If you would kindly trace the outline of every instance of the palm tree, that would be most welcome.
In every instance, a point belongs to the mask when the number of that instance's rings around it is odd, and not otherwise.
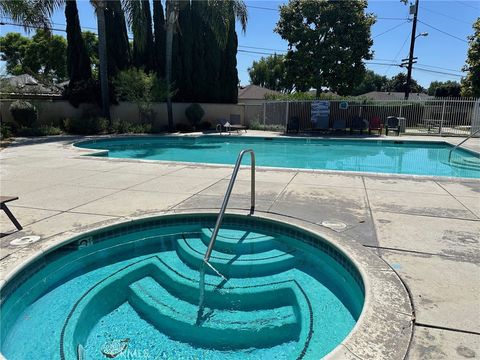
[[[91,0],[91,4],[94,6],[97,17],[97,26],[99,45],[98,44],[99,52],[99,74],[101,90],[102,104],[102,113],[105,118],[110,122],[109,96],[108,81],[108,72],[107,49],[106,29],[105,18],[105,12],[107,1],[105,0]]]
[[[48,30],[51,28],[51,16],[56,9],[64,5],[65,0],[20,0],[8,1],[0,1],[0,15],[11,17],[14,22],[24,25],[26,32],[32,27],[41,26]],[[104,12],[106,7],[107,0],[92,0],[89,2],[94,6],[97,16],[99,44],[99,69],[102,97],[102,108],[104,117],[110,120],[109,103],[107,60],[106,34],[105,21],[105,16]]]
[[[40,1],[36,0],[2,0],[0,3],[0,16],[6,16],[11,18],[16,23],[24,25],[25,31],[30,31],[32,27],[42,27],[49,31],[51,27],[51,16],[56,9],[63,5],[64,0],[44,0]]]
[[[203,10],[201,15],[206,22],[211,28],[220,46],[225,47],[230,27],[235,25],[233,20],[237,19],[240,23],[242,27],[242,31],[245,32],[248,18],[247,9],[245,3],[241,0],[207,0],[207,6],[202,7]],[[171,82],[172,70],[172,58],[173,38],[175,31],[178,27],[178,19],[180,7],[187,2],[180,0],[166,0],[166,57],[165,72],[167,87],[167,103],[168,125],[170,131],[173,131],[173,119]]]

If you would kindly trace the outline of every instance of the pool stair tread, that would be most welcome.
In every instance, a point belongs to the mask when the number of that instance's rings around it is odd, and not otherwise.
[[[471,170],[479,170],[480,168],[480,160],[466,159],[462,159],[456,160],[458,159],[453,159],[447,163],[449,164],[449,165],[464,169]]]
[[[274,249],[258,253],[250,254],[226,254],[213,249],[209,262],[213,266],[221,273],[228,278],[231,277],[238,278],[266,276],[286,271],[292,269],[296,263],[295,250],[291,249],[289,253],[278,249]],[[176,248],[178,256],[189,266],[195,269],[199,269],[202,265],[204,255],[207,249],[207,245],[202,240],[197,238],[190,237],[184,238],[178,240]],[[214,273],[212,270],[207,267],[207,273]]]
[[[221,228],[218,233],[215,243],[215,250],[225,253],[236,254],[249,254],[268,251],[277,248],[281,248],[282,246],[277,237],[245,230],[244,231],[235,229]],[[202,228],[200,232],[202,241],[208,246],[214,229],[208,228]]]
[[[168,264],[166,259],[155,255],[138,261],[128,265],[107,276],[83,294],[80,294],[78,300],[67,317],[62,331],[60,343],[60,358],[68,359],[75,358],[78,345],[85,344],[88,335],[97,322],[124,303],[128,301],[130,285],[146,277],[151,277],[173,296],[195,305],[199,298],[199,281],[188,274],[183,274]],[[309,337],[309,326],[312,316],[305,293],[296,280],[270,281],[266,280],[261,285],[256,278],[255,284],[248,283],[243,285],[232,286],[228,282],[224,284],[205,282],[205,307],[219,309],[232,309],[240,311],[263,310],[273,309],[286,306],[291,306],[295,313],[297,319],[298,347],[303,347]],[[243,346],[240,339],[236,346]],[[263,344],[267,344],[269,340],[265,339]],[[277,340],[285,336],[280,334]],[[254,339],[260,337],[252,335]]]
[[[246,311],[206,308],[199,315],[199,306],[175,297],[165,289],[152,277],[145,277],[129,286],[129,303],[140,315],[163,332],[174,338],[204,347],[210,347],[230,349],[235,348],[247,348],[253,346],[271,346],[298,339],[300,333],[301,323],[293,306],[282,306],[277,308]]]

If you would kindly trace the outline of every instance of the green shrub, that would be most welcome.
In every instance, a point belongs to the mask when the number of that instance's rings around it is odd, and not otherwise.
[[[127,133],[129,132],[130,124],[130,123],[125,120],[119,120],[121,119],[117,120],[114,120],[112,123],[112,131],[120,134]]]
[[[281,132],[286,130],[284,125],[265,125],[265,126],[262,124],[257,120],[251,120],[249,125],[249,129],[254,130],[273,131]]]
[[[194,103],[187,107],[185,111],[185,114],[191,125],[194,127],[199,123],[205,114],[205,113],[202,107],[198,104]]]
[[[176,124],[176,131],[183,133],[192,132],[194,129],[192,125],[184,123],[180,123]]]
[[[21,100],[17,100],[11,104],[9,109],[14,119],[20,126],[27,127],[31,127],[35,124],[38,119],[38,112],[35,106],[30,103],[26,101]]]
[[[69,84],[64,91],[63,95],[73,106],[77,108],[80,104],[85,103],[95,103],[100,105],[101,94],[100,91],[100,87],[97,81],[93,79],[88,80],[84,80]]]
[[[143,124],[132,124],[129,122],[125,120],[117,120],[113,122],[112,127],[112,131],[116,133],[122,134],[127,133],[148,133],[152,132],[152,125],[147,123]]]
[[[65,131],[72,134],[87,135],[91,135],[98,134],[106,132],[108,125],[108,120],[104,118],[98,117],[93,117],[89,118],[70,118],[64,119],[63,124]]]
[[[21,128],[17,133],[18,136],[23,136],[27,137],[32,136],[43,136],[60,135],[63,133],[61,129],[57,127],[49,125],[42,125],[38,127],[28,128]]]
[[[203,131],[212,129],[212,124],[208,121],[201,121],[196,128],[197,128],[197,130]]]
[[[12,135],[12,131],[10,126],[11,125],[4,122],[1,122],[0,125],[0,140],[2,140],[10,138]]]

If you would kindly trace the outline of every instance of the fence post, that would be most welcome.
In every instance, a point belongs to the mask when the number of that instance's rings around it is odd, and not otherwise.
[[[445,111],[446,101],[444,98],[443,103],[442,112],[440,125],[439,129],[439,133],[441,137],[443,135],[442,132],[444,120]]]
[[[402,117],[402,113],[404,100],[401,100],[399,109],[399,113],[398,117]]]
[[[288,124],[289,112],[289,101],[286,101],[286,105],[285,120],[285,133],[287,133]]]
[[[264,129],[265,131],[266,115],[266,102],[264,102],[263,105],[263,121]]]

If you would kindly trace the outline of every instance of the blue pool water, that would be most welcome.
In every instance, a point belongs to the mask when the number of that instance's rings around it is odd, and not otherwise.
[[[211,271],[205,277],[204,308],[199,308],[199,269],[216,218],[212,215],[181,216],[177,215],[133,222],[86,235],[38,260],[6,285],[2,292],[1,315],[1,352],[9,359],[78,359],[106,359],[114,356],[124,359],[319,359],[338,345],[353,328],[362,310],[364,299],[363,283],[358,271],[346,257],[324,240],[286,225],[249,217],[227,216],[212,253],[211,263],[227,277],[226,281]]]
[[[106,139],[82,142],[75,145],[84,148],[108,150],[108,154],[98,155],[116,158],[125,158],[223,164],[234,164],[240,151],[247,148],[255,149],[257,164],[261,166],[289,168],[318,169],[382,173],[406,174],[474,178],[480,178],[480,154],[462,149],[456,149],[448,162],[449,152],[452,146],[443,142],[431,142],[388,140],[354,140],[287,138],[275,138],[223,136],[210,136],[188,137],[166,136],[164,137],[137,137]]]

